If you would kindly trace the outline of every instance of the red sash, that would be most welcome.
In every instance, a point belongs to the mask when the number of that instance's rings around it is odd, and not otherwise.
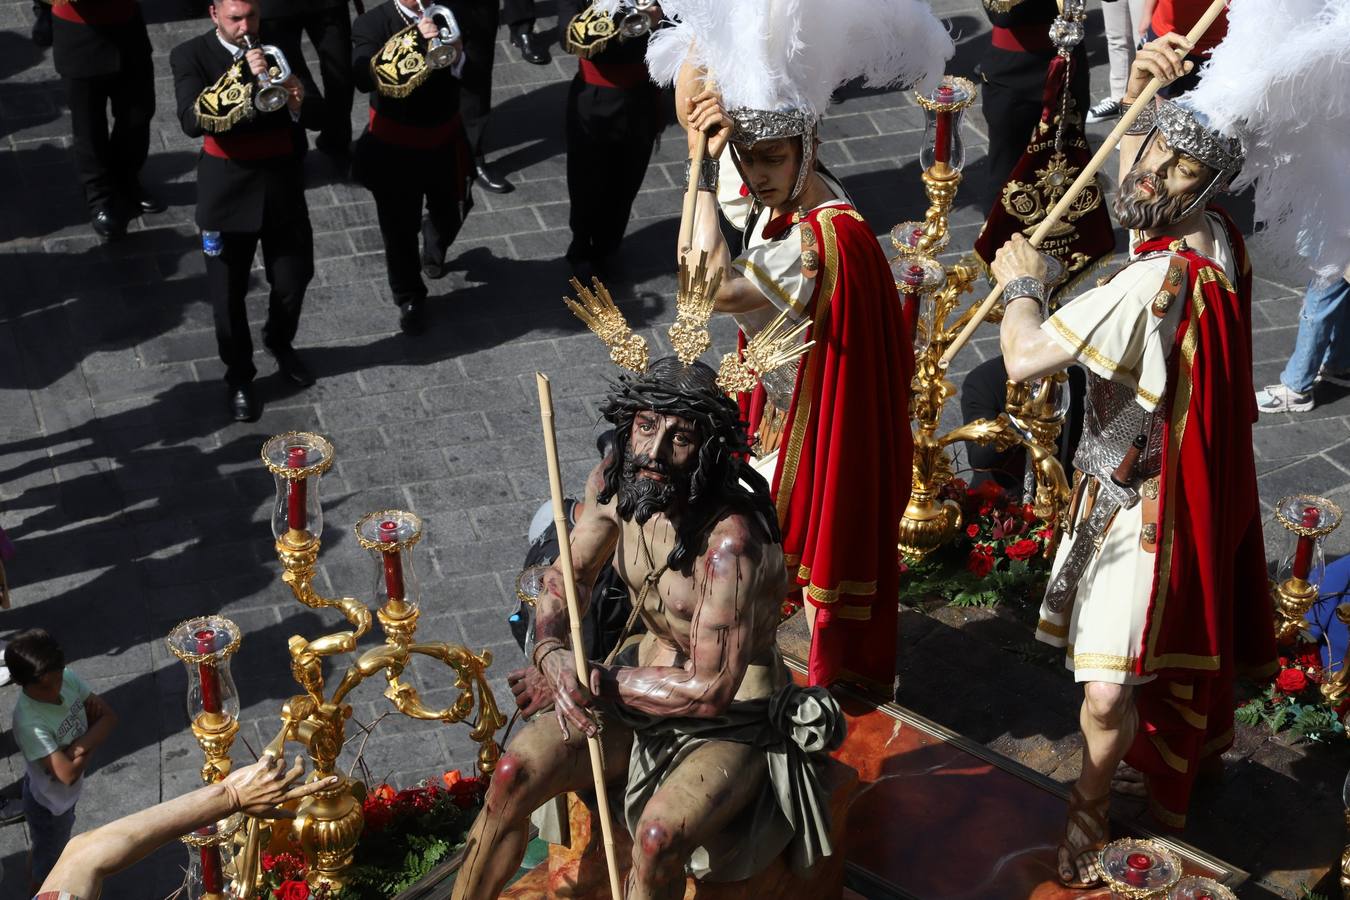
[[[591,85],[611,88],[628,89],[640,86],[648,80],[648,71],[644,63],[613,63],[595,62],[584,58],[579,60],[580,66],[580,73],[584,82]]]
[[[459,112],[445,122],[428,126],[414,125],[400,122],[371,108],[369,115],[369,133],[383,143],[415,149],[438,149],[450,144],[461,125]]]
[[[294,152],[294,141],[288,127],[261,132],[237,134],[204,135],[202,151],[217,158],[253,161],[290,155]]]
[[[136,8],[136,0],[82,0],[75,2],[74,1],[52,3],[52,12],[55,17],[78,24],[93,25],[113,25],[125,23],[134,16]]]
[[[1048,26],[1044,23],[1008,27],[996,26],[992,27],[992,42],[994,47],[1012,52],[1043,53],[1053,52],[1055,48],[1049,37]]]

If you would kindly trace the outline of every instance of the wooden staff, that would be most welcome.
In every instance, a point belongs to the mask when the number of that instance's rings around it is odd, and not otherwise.
[[[1047,234],[1069,209],[1083,189],[1089,185],[1126,132],[1163,85],[1155,76],[1125,113],[1099,149],[1065,193],[1036,228],[1030,239],[1032,247],[1038,247]],[[944,370],[990,312],[1001,296],[1004,288],[1001,283],[992,288],[974,316],[966,324],[940,358],[939,364]],[[1213,0],[1205,12],[1186,36],[1188,42],[1193,44],[1202,37],[1225,7],[1227,0]]]
[[[694,149],[686,192],[684,197],[678,241],[678,251],[681,258],[691,250],[699,179],[702,163],[705,157],[708,140],[707,133],[700,133],[699,141]]]
[[[555,526],[559,548],[558,561],[562,570],[575,667],[578,679],[583,686],[589,686],[589,668],[585,655],[579,610],[557,450],[550,382],[546,374],[536,373]],[[598,735],[587,739],[612,897],[617,900],[623,897],[618,871],[612,826],[606,788],[600,739]]]

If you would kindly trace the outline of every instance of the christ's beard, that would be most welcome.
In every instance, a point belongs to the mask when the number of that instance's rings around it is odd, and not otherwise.
[[[667,511],[682,494],[687,494],[687,479],[682,472],[675,471],[669,466],[645,455],[635,456],[631,449],[625,448],[622,475],[618,490],[618,509],[623,514],[631,515],[641,526],[658,513]],[[639,473],[644,468],[663,475],[665,480],[659,481],[644,477]]]
[[[1180,220],[1182,213],[1194,199],[1194,193],[1171,195],[1165,186],[1152,172],[1135,172],[1131,171],[1123,180],[1114,200],[1114,207],[1118,220],[1123,227],[1136,230],[1148,230],[1170,225]],[[1151,197],[1139,197],[1137,191],[1141,183],[1147,183],[1154,192]]]

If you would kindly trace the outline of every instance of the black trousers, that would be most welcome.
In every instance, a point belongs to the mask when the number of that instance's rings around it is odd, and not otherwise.
[[[465,7],[460,18],[465,56],[465,63],[460,80],[460,111],[471,153],[475,158],[483,156],[483,143],[491,105],[492,71],[495,57],[496,37],[499,24],[498,0],[477,0]]]
[[[513,31],[532,27],[536,18],[535,0],[503,0],[502,19]]]
[[[1025,151],[1038,122],[1043,108],[1040,88],[1031,91],[992,82],[982,84],[982,110],[988,129],[988,165],[990,190],[992,194],[985,208],[992,207],[1013,169]]]
[[[379,226],[384,244],[388,281],[396,304],[425,298],[428,292],[421,274],[422,257],[440,264],[462,225],[464,212],[454,184],[418,184],[406,178],[380,183],[373,191]],[[420,231],[423,248],[419,254],[418,239]]]
[[[89,209],[123,204],[128,215],[140,192],[139,173],[148,155],[150,126],[155,109],[154,75],[151,60],[147,57],[132,67],[112,74],[88,78],[65,78],[72,125],[73,156]],[[112,116],[111,129],[108,116],[110,108]]]
[[[351,64],[352,31],[348,6],[344,3],[304,15],[296,15],[267,20],[268,39],[286,55],[288,62],[302,80],[313,83],[301,46],[301,34],[307,34],[315,48],[319,61],[322,84],[324,114],[319,140],[323,149],[346,149],[352,140],[351,116],[354,92]]]
[[[646,85],[628,90],[589,85],[578,74],[570,85],[566,115],[567,183],[570,204],[569,221],[572,237],[566,256],[569,261],[598,261],[618,250],[629,220],[633,202],[643,183],[661,123],[662,98],[660,92]]]
[[[261,241],[266,279],[270,286],[268,314],[263,331],[264,345],[273,348],[290,347],[297,330],[305,291],[314,273],[312,228],[306,215],[275,224],[265,224],[264,231],[243,233],[227,232],[222,234],[222,250],[219,256],[206,256],[206,271],[208,294],[212,305],[219,355],[226,368],[225,380],[232,389],[246,385],[256,376],[246,302],[251,267],[257,246]]]

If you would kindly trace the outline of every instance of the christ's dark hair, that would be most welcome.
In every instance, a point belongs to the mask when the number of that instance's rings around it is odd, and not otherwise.
[[[604,487],[597,497],[602,504],[619,495],[619,515],[627,520],[634,511],[625,507],[620,485],[623,477],[624,457],[636,416],[644,410],[684,418],[695,425],[699,446],[687,496],[679,499],[685,504],[676,523],[676,542],[666,562],[670,568],[688,575],[706,542],[707,533],[719,514],[730,508],[760,518],[772,541],[782,541],[767,481],[747,463],[751,450],[746,427],[734,402],[719,390],[714,370],[699,361],[687,366],[674,356],[655,361],[644,374],[620,376],[600,412],[615,428],[615,450],[603,469]]]

